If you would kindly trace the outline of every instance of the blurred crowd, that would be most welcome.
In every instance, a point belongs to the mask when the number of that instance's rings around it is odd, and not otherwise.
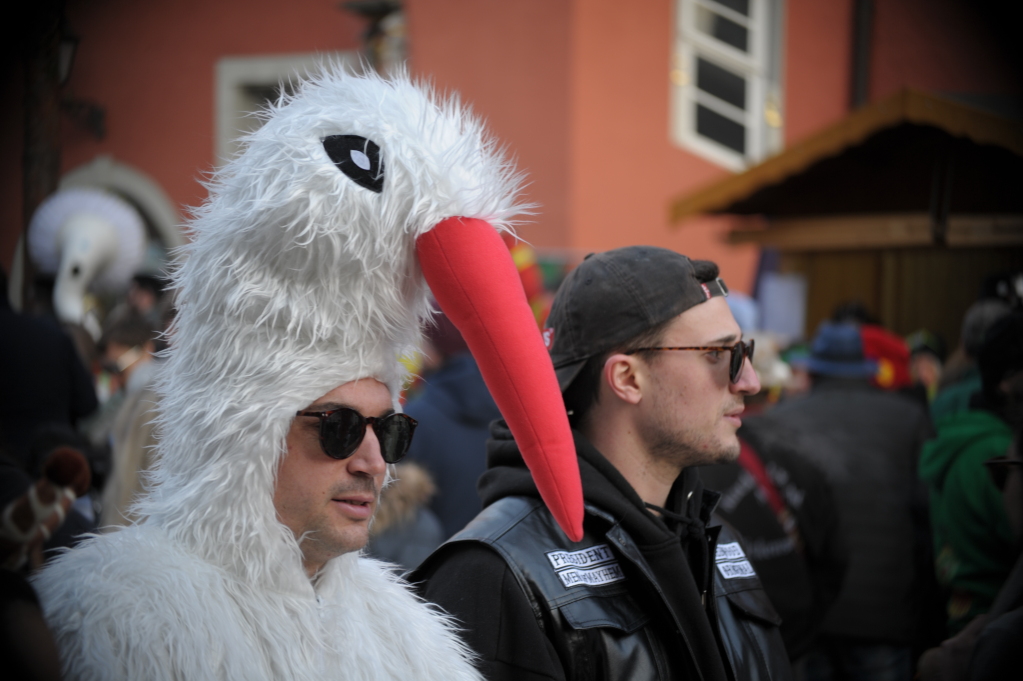
[[[747,552],[783,620],[782,634],[799,679],[943,679],[998,678],[1023,629],[1023,452],[1023,275],[1016,273],[988,285],[964,316],[958,347],[949,350],[942,339],[924,328],[902,338],[883,326],[856,300],[838,306],[807,343],[789,343],[756,328],[745,301],[736,295],[733,310],[747,338],[755,343],[753,362],[763,389],[746,403],[737,462],[703,467],[704,484],[723,493],[716,514],[745,535]],[[17,314],[0,295],[0,363],[4,388],[0,422],[0,508],[13,507],[70,448],[84,461],[91,482],[43,532],[21,537],[5,512],[2,542],[6,573],[36,570],[56,548],[72,546],[83,535],[136,521],[131,501],[144,490],[157,431],[158,399],[154,384],[173,332],[173,296],[160,276],[137,275],[104,317],[98,340],[49,316]],[[410,570],[481,511],[475,483],[484,470],[489,423],[501,417],[456,327],[440,314],[430,327],[422,355],[409,361],[417,380],[407,390],[406,409],[420,424],[407,459],[397,466],[397,481],[386,488],[367,552]],[[550,305],[533,252],[509,243],[539,323]]]
[[[741,453],[737,463],[704,467],[704,483],[724,493],[717,513],[747,536],[749,555],[783,620],[782,632],[797,675],[807,679],[926,679],[1010,678],[1021,637],[1023,563],[1017,565],[1023,538],[1019,440],[1023,423],[1023,275],[1001,276],[966,310],[958,347],[948,354],[941,338],[923,328],[903,339],[884,327],[857,301],[839,305],[806,346],[780,347],[776,339],[752,330],[758,348],[753,360],[764,390],[749,402],[740,435]]]

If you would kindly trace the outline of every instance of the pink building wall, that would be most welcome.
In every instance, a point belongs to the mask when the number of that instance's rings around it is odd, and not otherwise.
[[[638,243],[655,244],[719,262],[732,288],[749,291],[754,273],[756,249],[728,247],[721,239],[731,224],[727,218],[700,218],[677,226],[668,222],[671,201],[728,175],[726,170],[675,146],[669,139],[669,76],[675,0],[623,3],[616,0],[405,0],[412,71],[433,80],[442,90],[457,90],[486,121],[528,175],[527,198],[540,204],[539,212],[519,232],[535,246],[585,252]],[[337,0],[294,0],[286,5],[272,0],[180,0],[174,3],[68,0],[68,19],[81,41],[66,95],[93,100],[106,108],[108,137],[99,143],[63,118],[62,165],[65,172],[104,153],[140,169],[156,180],[182,210],[204,199],[201,177],[214,164],[215,130],[214,92],[215,64],[223,57],[358,50],[365,22],[339,9]],[[1020,93],[1020,87],[992,44],[989,25],[963,0],[876,0],[870,97],[882,98],[907,85],[936,92]],[[794,143],[841,119],[848,111],[852,0],[785,0],[784,105],[786,143]],[[2,73],[10,105],[0,110],[0,260],[9,269],[21,224],[21,64],[8,62]]]
[[[520,153],[520,160],[535,182],[529,195],[542,204],[540,216],[520,232],[535,245],[568,247],[583,252],[643,242],[718,261],[733,288],[748,291],[752,284],[757,253],[753,248],[727,246],[721,239],[732,224],[728,218],[701,218],[671,226],[666,215],[671,201],[727,176],[729,172],[674,145],[669,138],[669,70],[675,0],[623,3],[612,0],[524,0],[514,3],[478,3],[467,0],[407,0],[414,72],[427,74],[460,91],[491,119],[496,132]],[[877,100],[907,86],[939,92],[1011,92],[1019,90],[991,44],[989,29],[968,3],[952,0],[875,0],[870,97]],[[785,139],[789,145],[841,120],[849,111],[853,0],[786,0],[784,61]],[[435,45],[438,34],[462,37]],[[569,98],[560,94],[567,77]],[[537,93],[554,91],[556,96],[537,97]],[[542,67],[523,76],[537,62]]]
[[[481,2],[474,0],[405,0],[405,10],[409,33],[409,63],[413,74],[431,79],[443,90],[456,90],[486,121],[489,128],[505,145],[519,168],[527,174],[526,199],[540,205],[540,210],[518,229],[521,236],[538,247],[563,247],[571,242],[569,223],[571,76],[570,67],[571,3],[557,0],[517,0],[513,2]]]
[[[538,215],[518,230],[523,237],[538,247],[566,248],[582,253],[640,243],[659,245],[695,256],[718,260],[736,288],[749,290],[756,250],[726,247],[720,241],[728,221],[707,218],[679,229],[667,224],[668,201],[681,189],[718,177],[725,171],[672,145],[668,138],[668,77],[673,3],[668,0],[628,4],[607,0],[520,0],[514,3],[481,3],[470,0],[406,0],[412,71],[461,92],[487,119],[493,131],[513,150],[531,182],[526,195],[541,205]]]
[[[632,244],[648,244],[672,249],[690,256],[717,261],[728,284],[736,290],[750,291],[755,268],[756,249],[728,247],[721,241],[730,221],[718,218],[703,218],[681,225],[670,225],[667,212],[672,197],[724,176],[725,170],[674,145],[669,138],[669,73],[673,39],[674,3],[669,0],[626,4],[608,0],[582,0],[575,3],[577,30],[574,43],[574,74],[572,222],[572,245],[585,251],[599,251]]]
[[[67,15],[71,28],[81,38],[72,72],[62,94],[95,101],[106,109],[107,137],[98,142],[64,116],[62,120],[62,168],[64,173],[104,153],[139,169],[157,181],[182,211],[199,204],[206,194],[200,178],[213,167],[215,156],[215,65],[224,56],[344,51],[359,49],[364,21],[338,9],[336,0],[293,0],[285,5],[273,0],[179,0],[163,3],[122,0],[68,0]],[[12,105],[0,109],[0,259],[9,273],[22,222],[22,76],[20,63],[7,63],[2,76]]]
[[[787,145],[801,140],[815,132],[842,119],[849,111],[852,18],[853,0],[831,0],[827,3],[816,0],[787,0],[786,37],[784,52],[785,140]]]

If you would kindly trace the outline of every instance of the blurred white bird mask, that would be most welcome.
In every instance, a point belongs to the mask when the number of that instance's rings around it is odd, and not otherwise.
[[[55,275],[53,301],[55,314],[62,322],[83,325],[96,340],[100,331],[98,320],[86,314],[84,298],[88,290],[113,291],[124,290],[143,261],[145,244],[145,229],[143,219],[132,205],[114,194],[99,189],[75,188],[59,191],[49,196],[34,213],[29,230],[29,245],[33,260],[42,273]]]

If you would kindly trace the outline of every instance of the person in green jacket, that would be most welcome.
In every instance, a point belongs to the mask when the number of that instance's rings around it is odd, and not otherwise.
[[[1006,455],[1012,440],[1012,428],[1023,420],[1023,313],[1017,312],[1002,319],[992,327],[978,358],[983,388],[983,407],[949,415],[937,422],[938,437],[924,446],[918,472],[930,489],[931,520],[934,534],[935,564],[938,581],[947,591],[948,633],[956,634],[977,615],[987,612],[1008,575],[1018,554],[1019,546],[1010,527],[1002,495],[984,464],[988,460]]]

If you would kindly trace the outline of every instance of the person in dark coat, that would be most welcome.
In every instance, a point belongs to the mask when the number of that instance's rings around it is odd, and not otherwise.
[[[701,467],[700,474],[706,486],[723,494],[716,513],[740,531],[746,541],[746,550],[773,604],[782,618],[781,633],[791,660],[795,663],[811,649],[818,636],[822,622],[839,594],[848,564],[848,548],[830,487],[822,472],[791,448],[792,433],[752,416],[738,432],[742,449],[738,461]]]
[[[14,312],[7,299],[6,276],[0,273],[0,393],[0,444],[11,458],[27,471],[29,466],[29,448],[38,431],[50,425],[76,426],[77,422],[95,411],[98,403],[91,377],[81,361],[71,339],[53,318],[30,316]]]
[[[922,444],[933,432],[924,406],[905,397],[873,387],[869,381],[876,373],[876,364],[864,357],[861,334],[856,324],[824,322],[815,336],[808,365],[814,383],[808,396],[781,404],[760,418],[763,424],[790,433],[786,443],[824,473],[832,490],[849,546],[849,565],[841,591],[821,625],[821,638],[807,661],[807,679],[908,679],[912,676],[913,652],[921,626],[923,599],[919,585],[934,581],[930,565],[925,492],[916,477],[917,460]]]

